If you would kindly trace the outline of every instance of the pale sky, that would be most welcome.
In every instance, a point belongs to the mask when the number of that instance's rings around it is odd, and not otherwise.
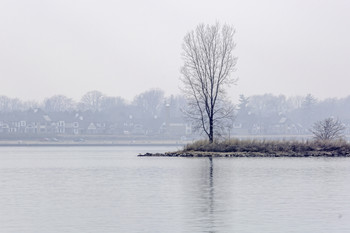
[[[318,98],[350,96],[350,0],[295,0],[291,1],[271,0],[173,0],[131,0],[127,1],[107,0],[0,0],[0,94],[25,100],[42,100],[55,94],[62,94],[77,100],[89,90],[98,90],[110,96],[119,96],[130,99],[143,91],[153,88],[162,88],[167,95],[180,93],[181,45],[185,34],[201,23],[212,24],[216,22],[231,24],[236,28],[235,40],[237,44],[234,54],[238,57],[237,70],[234,75],[239,78],[237,85],[230,88],[230,95],[235,98],[240,94],[250,95],[267,93],[282,94],[289,96],[312,94]]]

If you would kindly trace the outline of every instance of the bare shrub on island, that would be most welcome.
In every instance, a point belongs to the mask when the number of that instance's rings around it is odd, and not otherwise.
[[[315,123],[310,131],[313,133],[315,139],[319,141],[329,141],[337,139],[342,139],[344,135],[345,126],[337,119],[335,119],[330,117],[323,120],[319,121]]]

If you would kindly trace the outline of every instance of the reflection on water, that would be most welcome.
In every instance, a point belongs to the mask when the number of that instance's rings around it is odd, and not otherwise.
[[[213,160],[210,156],[209,158],[210,167],[209,178],[209,216],[210,228],[210,232],[215,232],[214,229],[214,193],[213,175]]]
[[[350,188],[348,182],[350,175],[350,160],[346,158],[297,158],[293,159],[273,158],[146,158],[135,157],[139,153],[173,150],[177,148],[147,147],[133,148],[129,147],[111,148],[98,147],[84,148],[0,148],[0,232],[17,232],[26,233],[51,232],[280,232],[350,232]]]

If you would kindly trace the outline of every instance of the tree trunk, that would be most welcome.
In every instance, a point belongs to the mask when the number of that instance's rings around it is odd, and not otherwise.
[[[209,125],[210,123],[209,130],[209,142],[212,143],[213,143],[214,139],[213,126],[213,119],[212,116],[209,120]]]

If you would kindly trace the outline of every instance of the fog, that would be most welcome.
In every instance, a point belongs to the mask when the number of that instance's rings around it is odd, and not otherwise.
[[[32,143],[104,143],[108,144],[119,143],[156,143],[160,142],[183,143],[205,137],[202,129],[196,130],[191,119],[185,117],[183,112],[186,108],[186,99],[181,95],[171,95],[160,89],[150,89],[134,96],[132,102],[118,96],[109,96],[99,91],[89,91],[82,96],[78,102],[69,97],[61,95],[50,96],[41,102],[26,101],[5,96],[0,96],[0,143],[21,143],[22,141]],[[310,94],[305,96],[292,96],[265,94],[264,95],[240,96],[235,108],[233,123],[225,128],[218,137],[222,139],[233,137],[246,138],[300,139],[309,139],[313,136],[310,130],[316,122],[330,117],[339,120],[345,129],[342,133],[346,136],[350,136],[350,95],[345,98],[328,98],[324,100],[318,99]]]
[[[186,33],[200,23],[213,23],[218,22],[232,24],[236,29],[235,40],[237,44],[234,55],[238,57],[237,69],[234,75],[239,78],[237,85],[230,88],[229,95],[237,101],[240,94],[248,96],[269,93],[276,95],[282,94],[288,96],[305,96],[309,93],[319,99],[331,97],[343,98],[348,96],[350,41],[349,27],[350,21],[350,2],[345,0],[327,1],[310,0],[284,1],[271,0],[259,1],[201,1],[197,0],[191,1],[106,1],[77,1],[2,0],[0,4],[0,95],[27,100],[43,101],[48,97],[57,94],[62,94],[77,101],[90,90],[98,90],[109,96],[120,96],[130,101],[137,95],[152,88],[161,88],[168,95],[179,95],[182,40]]]

